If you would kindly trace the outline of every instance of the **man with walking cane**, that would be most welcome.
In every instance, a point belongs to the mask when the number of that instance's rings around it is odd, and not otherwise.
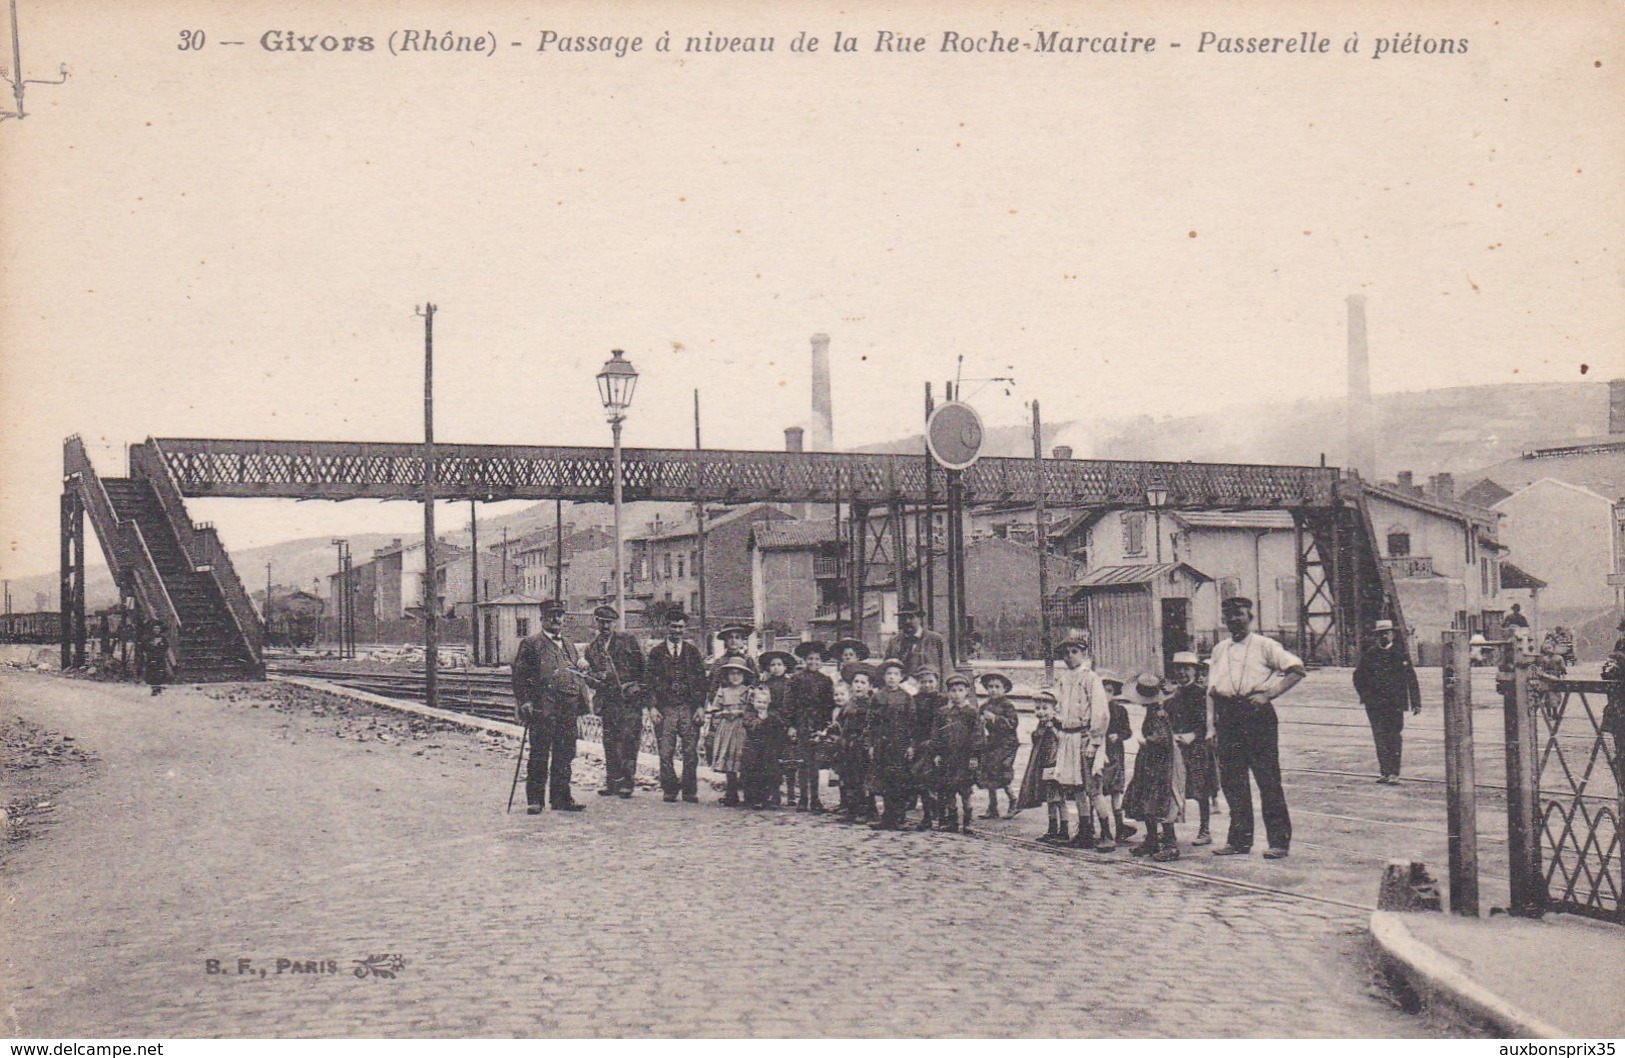
[[[589,710],[580,669],[582,665],[573,645],[562,636],[564,604],[551,600],[541,605],[541,632],[522,640],[511,668],[518,721],[525,725],[530,748],[526,778],[527,814],[541,814],[545,797],[553,810],[581,811],[584,807],[574,802],[570,788],[571,770],[576,750],[578,717]]]

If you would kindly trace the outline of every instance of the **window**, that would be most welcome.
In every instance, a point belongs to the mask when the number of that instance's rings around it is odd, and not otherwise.
[[[676,561],[676,576],[679,580],[685,577],[685,561],[684,556],[678,554]]]
[[[1387,544],[1388,558],[1402,558],[1411,556],[1411,540],[1409,532],[1403,528],[1391,528],[1387,535]]]
[[[529,634],[529,619],[525,617],[518,617],[516,620],[516,633],[519,638],[526,638]]]
[[[690,594],[689,608],[691,612],[698,613],[699,607],[699,595],[697,591]]]
[[[673,576],[673,557],[670,551],[664,553],[663,567],[664,571],[664,576],[669,579]]]
[[[1146,515],[1142,512],[1124,512],[1121,517],[1124,555],[1144,555],[1146,546],[1145,535]]]
[[[699,576],[699,566],[698,549],[691,551],[689,555],[689,568],[694,571],[695,576]]]

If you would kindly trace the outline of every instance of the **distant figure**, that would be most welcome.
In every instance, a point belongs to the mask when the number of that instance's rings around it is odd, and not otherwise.
[[[1403,726],[1406,712],[1417,715],[1422,708],[1416,673],[1405,651],[1397,646],[1395,629],[1392,620],[1378,620],[1373,627],[1374,641],[1363,654],[1353,674],[1354,688],[1367,713],[1374,739],[1379,769],[1378,784],[1397,785],[1401,767]]]
[[[1503,620],[1503,624],[1508,627],[1519,627],[1526,628],[1530,627],[1528,619],[1521,611],[1521,605],[1517,603],[1512,603],[1510,612]]]
[[[150,687],[152,697],[161,694],[169,675],[168,641],[164,622],[155,619],[147,625],[141,640],[141,661],[144,678]]]

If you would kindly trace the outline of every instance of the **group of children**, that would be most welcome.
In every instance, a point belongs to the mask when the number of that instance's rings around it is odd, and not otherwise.
[[[1098,674],[1110,700],[1098,796],[1080,798],[1075,836],[1066,812],[1067,790],[1056,778],[1060,723],[1054,692],[1040,691],[1036,696],[1037,726],[1018,801],[1019,807],[1047,806],[1050,826],[1040,842],[1110,852],[1139,832],[1127,819],[1137,820],[1146,828],[1146,837],[1130,853],[1165,863],[1179,858],[1175,824],[1184,821],[1187,799],[1198,802],[1199,831],[1192,845],[1211,845],[1210,819],[1219,791],[1217,763],[1208,731],[1205,688],[1200,681],[1200,662],[1192,652],[1179,652],[1173,658],[1174,681],[1170,684],[1153,674],[1141,674],[1125,694],[1123,679],[1104,670]],[[1145,707],[1141,743],[1130,779],[1125,748],[1134,735],[1126,706],[1131,703]]]
[[[713,671],[714,689],[706,706],[705,743],[710,764],[728,777],[721,805],[765,809],[787,804],[814,812],[826,811],[819,794],[820,768],[832,768],[840,793],[838,819],[880,830],[918,829],[972,832],[974,788],[988,791],[984,819],[1001,818],[999,794],[1004,793],[1004,818],[1044,804],[1050,825],[1041,842],[1109,852],[1140,831],[1128,819],[1145,826],[1145,838],[1131,852],[1164,863],[1179,857],[1175,825],[1185,820],[1187,800],[1197,801],[1199,827],[1193,845],[1211,845],[1210,818],[1220,789],[1198,658],[1182,651],[1172,658],[1173,682],[1143,673],[1125,690],[1125,680],[1105,671],[1098,674],[1110,702],[1097,791],[1064,784],[1057,772],[1057,756],[1066,732],[1053,691],[1036,693],[1037,726],[1018,797],[1012,790],[1020,719],[1010,699],[1013,682],[1001,672],[984,673],[977,681],[988,697],[979,703],[971,676],[922,668],[911,674],[898,658],[871,663],[845,639],[836,645],[839,679],[824,674],[825,643],[801,643],[793,655],[773,650],[754,660],[736,653],[722,658]],[[1134,735],[1126,705],[1142,705],[1141,742],[1130,777],[1126,749]],[[1070,794],[1077,799],[1076,834],[1066,808]]]

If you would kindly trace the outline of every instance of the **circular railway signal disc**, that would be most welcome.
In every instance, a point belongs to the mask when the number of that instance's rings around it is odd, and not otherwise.
[[[926,439],[929,450],[939,465],[950,470],[963,470],[974,464],[979,457],[985,436],[983,425],[978,413],[969,405],[958,401],[944,402],[935,409],[926,426]]]

